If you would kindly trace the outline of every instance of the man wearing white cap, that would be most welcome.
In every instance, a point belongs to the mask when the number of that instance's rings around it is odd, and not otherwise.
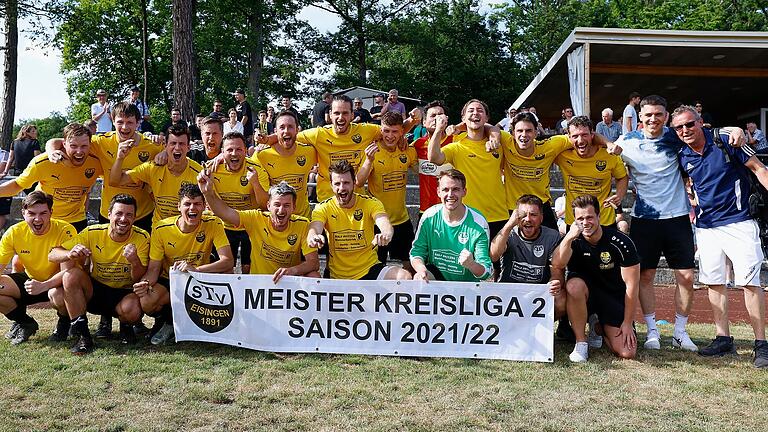
[[[110,105],[107,101],[107,94],[105,90],[99,89],[96,93],[97,102],[91,105],[91,119],[97,123],[97,133],[112,131],[112,124],[111,109]]]

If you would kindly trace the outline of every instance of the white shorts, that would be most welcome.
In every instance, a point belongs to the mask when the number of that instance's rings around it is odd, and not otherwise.
[[[734,279],[734,284],[740,286],[760,286],[760,271],[764,256],[761,247],[758,224],[753,220],[748,220],[714,228],[696,228],[696,242],[698,246],[699,260],[699,282],[709,285],[725,285],[727,273],[726,264],[726,256],[733,263]]]

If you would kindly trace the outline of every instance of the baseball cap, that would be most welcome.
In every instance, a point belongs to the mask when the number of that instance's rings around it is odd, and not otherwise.
[[[138,86],[134,86],[129,90],[132,92],[139,92],[140,90]]]
[[[107,94],[105,90],[103,89],[98,89],[96,93],[96,95],[105,95]]]

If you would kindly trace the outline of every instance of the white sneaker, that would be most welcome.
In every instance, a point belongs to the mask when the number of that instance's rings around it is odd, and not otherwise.
[[[661,346],[660,339],[660,335],[658,330],[652,330],[647,333],[646,340],[644,344],[644,348],[651,350],[659,350]]]
[[[603,337],[597,334],[595,331],[596,324],[598,323],[598,318],[596,314],[593,314],[589,316],[588,322],[589,326],[588,340],[588,344],[590,348],[598,349],[602,347],[603,341]]]
[[[672,346],[675,348],[679,348],[688,351],[694,352],[698,352],[698,348],[696,344],[692,342],[687,332],[683,331],[682,333],[674,333],[672,340]]]
[[[160,345],[164,344],[169,341],[174,340],[175,334],[173,325],[169,323],[165,323],[157,333],[152,337],[150,341],[152,345]]]
[[[569,356],[570,362],[581,363],[586,362],[588,359],[589,353],[588,355],[589,346],[587,342],[578,342],[574,345],[574,349]]]

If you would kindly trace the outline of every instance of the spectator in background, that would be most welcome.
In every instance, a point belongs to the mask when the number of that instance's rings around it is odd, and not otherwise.
[[[82,124],[91,131],[92,136],[96,134],[97,127],[97,123],[94,121],[90,119],[88,119]]]
[[[708,129],[712,129],[713,120],[712,116],[708,113],[703,113],[703,106],[702,102],[697,100],[694,106],[696,111],[703,121],[703,127]]]
[[[197,141],[202,140],[201,130],[202,122],[205,117],[202,113],[196,113],[195,116],[195,123],[189,126],[189,130],[192,141]]]
[[[369,111],[362,106],[364,104],[360,98],[355,98],[353,102],[353,123],[369,123],[372,121],[372,117]]]
[[[223,104],[221,100],[217,99],[216,99],[213,104],[213,110],[209,115],[209,117],[219,117],[217,118],[223,119],[225,116],[223,109]]]
[[[632,92],[629,96],[629,101],[623,112],[622,117],[622,134],[626,134],[629,132],[637,130],[638,122],[638,117],[637,113],[636,108],[640,102],[641,98],[640,94],[636,92]]]
[[[750,122],[746,124],[746,135],[747,143],[753,147],[758,154],[768,154],[768,143],[766,139],[765,135],[762,130],[758,129],[755,122]]]
[[[333,97],[333,94],[329,92],[325,92],[322,96],[322,99],[316,103],[313,109],[312,114],[312,127],[319,127],[324,126],[330,123],[330,108]]]
[[[223,124],[223,135],[226,135],[231,132],[239,132],[241,135],[243,132],[243,126],[241,122],[237,121],[237,113],[235,109],[231,108],[228,113],[229,120]],[[265,117],[267,112],[264,112]]]
[[[280,112],[290,111],[291,112],[295,115],[297,119],[301,117],[298,110],[292,105],[292,101],[291,97],[287,96],[283,96],[281,101],[282,107],[280,110]]]
[[[275,110],[273,106],[268,106],[267,109],[267,115],[266,122],[268,123],[274,128],[276,121],[276,119]]]
[[[403,117],[403,118],[407,118],[407,113],[406,108],[404,104],[398,100],[399,94],[396,89],[389,90],[388,96],[387,103],[382,107],[381,112],[382,115],[389,111],[399,112]]]
[[[535,107],[531,106],[531,107],[527,108],[527,112],[531,113],[534,117],[535,119],[538,123],[536,127],[537,129],[537,137],[541,137],[539,136],[545,135],[546,131],[542,125],[540,120],[537,114],[537,111]],[[521,107],[521,108],[520,112],[524,112],[525,107]]]
[[[374,96],[374,106],[371,108],[370,113],[373,119],[372,123],[376,124],[380,124],[380,118],[382,113],[381,112],[384,106],[384,101],[386,97],[384,94],[378,94]]]
[[[513,107],[509,107],[507,111],[507,116],[498,122],[496,126],[504,130],[505,131],[510,132],[512,121],[516,114],[517,114],[517,110]]]
[[[253,127],[254,120],[251,107],[247,100],[244,92],[242,88],[237,88],[233,95],[237,103],[235,108],[237,113],[237,120],[241,122],[243,126],[244,134],[247,140],[247,145],[251,145],[253,141],[254,128]]]
[[[138,131],[143,132],[154,132],[154,128],[150,122],[150,111],[146,103],[142,102],[139,98],[140,92],[139,87],[135,86],[131,88],[131,93],[130,97],[125,100],[134,105],[138,108],[141,115],[141,120],[137,129]]]
[[[596,128],[596,132],[606,137],[609,141],[613,142],[617,140],[621,134],[622,130],[621,125],[613,121],[613,112],[611,108],[606,108],[602,110],[602,121],[597,124]]]
[[[562,110],[562,119],[556,126],[556,130],[561,134],[568,134],[568,122],[574,117],[574,113],[573,108],[567,107]]]
[[[99,89],[96,94],[97,102],[91,105],[91,119],[97,123],[97,133],[111,131],[112,129],[111,107],[107,100],[107,94],[105,90]]]
[[[273,123],[269,119],[269,115],[268,111],[260,110],[258,114],[258,123],[255,131],[262,135],[271,135],[274,131],[274,127]]]
[[[164,136],[167,134],[167,130],[171,127],[176,125],[180,125],[187,129],[187,124],[181,118],[181,111],[177,108],[172,108],[171,113],[171,120],[165,124],[159,134]]]
[[[16,138],[12,143],[9,152],[7,164],[0,173],[0,177],[6,176],[12,167],[14,170],[12,174],[19,175],[27,166],[32,159],[41,153],[40,145],[37,139],[38,133],[36,125],[32,124],[25,124],[20,130]]]

